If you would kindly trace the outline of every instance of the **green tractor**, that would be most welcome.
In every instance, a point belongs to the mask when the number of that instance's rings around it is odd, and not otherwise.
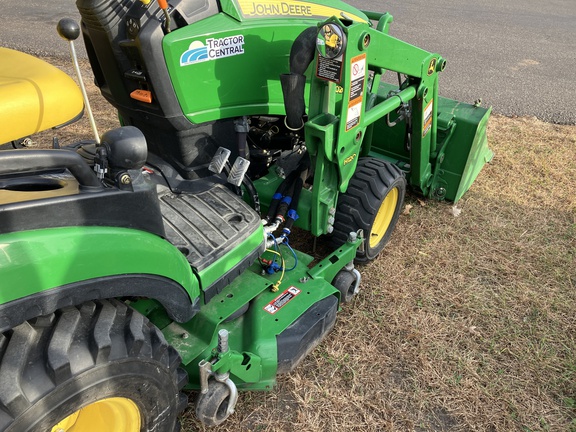
[[[117,111],[122,126],[74,146],[44,150],[21,149],[0,151],[0,431],[176,431],[179,415],[188,405],[184,390],[197,390],[196,415],[207,425],[218,425],[233,413],[240,390],[272,390],[278,374],[289,373],[334,327],[339,306],[359,292],[360,274],[353,264],[373,261],[383,249],[399,217],[407,187],[423,197],[458,201],[492,155],[486,140],[487,109],[438,97],[438,78],[446,60],[389,36],[390,14],[361,11],[339,1],[149,0],[76,0],[82,23],[65,20],[58,25],[60,34],[71,41],[82,35],[98,89]],[[25,54],[0,48],[0,142],[13,142],[37,131],[65,124],[90,108],[71,79],[51,66]],[[316,237],[328,235],[334,250],[318,262],[290,246],[294,226]],[[390,71],[398,76],[398,85],[388,84],[381,78]]]

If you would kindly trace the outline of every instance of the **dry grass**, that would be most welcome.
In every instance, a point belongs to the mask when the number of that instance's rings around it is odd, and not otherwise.
[[[452,216],[450,204],[427,201],[423,207],[413,196],[406,199],[413,207],[408,215],[403,215],[387,249],[376,261],[361,268],[363,279],[361,294],[340,313],[335,330],[291,375],[281,377],[273,393],[242,393],[235,415],[217,430],[233,431],[576,431],[576,195],[576,127],[546,124],[534,118],[507,118],[494,115],[489,126],[490,144],[496,156],[458,205],[462,212],[459,217]],[[99,98],[93,98],[99,124],[109,127],[115,123],[114,114]],[[208,430],[194,420],[192,406],[183,417],[183,431]],[[80,129],[70,129],[76,140]],[[90,138],[83,120],[84,136]]]
[[[576,253],[576,128],[556,126],[525,118],[512,119],[495,116],[490,123],[491,146],[497,155],[458,206],[463,212],[454,218],[449,204],[428,201],[423,208],[415,198],[409,197],[407,202],[414,206],[409,215],[403,216],[385,253],[378,260],[362,268],[362,293],[340,314],[335,331],[292,375],[279,378],[279,387],[270,394],[243,394],[235,415],[218,430],[233,431],[576,431],[576,271],[574,265]],[[184,431],[205,430],[189,416],[185,416]]]

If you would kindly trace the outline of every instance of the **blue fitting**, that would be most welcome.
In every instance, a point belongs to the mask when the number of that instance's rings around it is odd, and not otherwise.
[[[275,262],[273,262],[267,267],[266,272],[271,275],[275,273],[276,272],[281,270],[281,266],[277,263]]]
[[[282,198],[282,194],[277,192],[277,193],[274,194],[272,198],[273,199],[278,199],[278,200]]]
[[[296,210],[293,209],[288,211],[287,216],[295,221],[299,218],[299,215],[298,215]]]
[[[285,196],[282,200],[282,201],[280,202],[285,203],[288,205],[291,203],[292,199],[293,198],[289,196]]]

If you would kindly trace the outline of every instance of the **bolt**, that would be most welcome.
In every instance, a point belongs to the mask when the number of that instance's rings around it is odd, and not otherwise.
[[[328,212],[331,215],[335,215],[336,211],[337,210],[333,207],[331,207]]]
[[[187,339],[189,336],[190,335],[186,332],[185,332],[180,335],[182,339]]]
[[[447,192],[445,188],[441,187],[437,189],[434,192],[435,197],[441,199],[445,197],[446,193]]]
[[[122,175],[120,180],[122,184],[127,185],[129,185],[131,183],[131,179],[129,175],[127,174],[123,174],[125,175]]]
[[[363,43],[365,49],[366,48],[370,45],[371,38],[369,34],[366,34],[363,39]]]
[[[334,229],[332,225],[328,225],[327,229],[327,233],[330,234],[332,233]]]

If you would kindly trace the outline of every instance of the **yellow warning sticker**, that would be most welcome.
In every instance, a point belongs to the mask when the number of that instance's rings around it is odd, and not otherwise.
[[[348,12],[344,12],[339,9],[327,6],[301,1],[293,0],[289,1],[283,0],[268,0],[264,1],[246,0],[236,0],[242,14],[246,18],[256,18],[295,17],[316,18],[325,19],[333,16],[342,17],[341,13],[355,21],[366,22],[366,20],[358,16]]]

